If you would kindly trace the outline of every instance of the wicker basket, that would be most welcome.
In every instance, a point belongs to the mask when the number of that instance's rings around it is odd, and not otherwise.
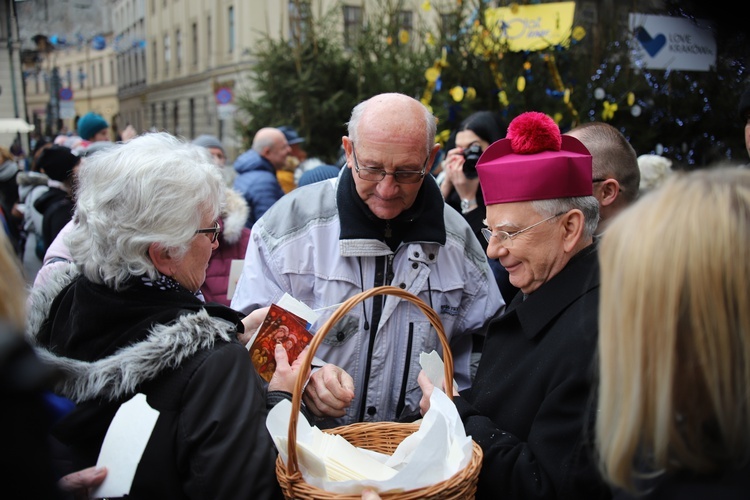
[[[305,381],[304,372],[300,372],[293,391],[292,412],[288,429],[288,468],[279,455],[276,462],[276,474],[285,498],[305,500],[359,500],[361,495],[333,493],[307,484],[299,470],[296,442],[296,430],[303,388]],[[436,331],[443,348],[446,393],[452,400],[453,388],[453,360],[441,321],[436,312],[414,295],[394,286],[381,286],[358,294],[343,302],[313,337],[305,361],[309,366],[320,343],[332,326],[361,301],[378,294],[393,295],[412,302],[421,309]],[[406,491],[380,494],[383,500],[398,499],[458,499],[462,500],[474,498],[483,454],[478,444],[473,441],[473,452],[470,461],[464,468],[449,479],[430,486]],[[391,455],[403,439],[418,430],[419,425],[415,423],[373,422],[362,422],[323,431],[342,436],[353,445]]]

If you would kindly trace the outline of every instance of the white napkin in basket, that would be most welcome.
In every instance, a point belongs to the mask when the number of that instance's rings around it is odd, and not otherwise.
[[[454,404],[442,391],[437,388],[433,391],[430,401],[430,410],[424,415],[418,431],[407,437],[390,456],[344,444],[346,455],[338,456],[336,451],[319,451],[322,431],[316,427],[310,426],[302,415],[298,415],[297,424],[298,460],[300,471],[308,484],[333,493],[360,494],[365,487],[370,487],[381,493],[408,490],[429,486],[448,479],[468,465],[473,452],[471,437],[467,436]],[[288,426],[291,413],[291,403],[283,400],[269,412],[266,425],[284,462],[288,464]],[[365,470],[376,461],[382,463],[382,468],[377,466],[378,474],[387,474],[386,467],[398,471],[389,479],[376,480],[376,476],[364,474],[368,479],[333,481],[323,476],[327,472],[326,461],[334,460],[337,467],[345,463],[347,468],[359,471]]]

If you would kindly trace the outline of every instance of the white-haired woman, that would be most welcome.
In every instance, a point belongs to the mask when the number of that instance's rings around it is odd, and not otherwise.
[[[596,429],[596,441],[602,472],[616,489],[614,498],[675,499],[746,499],[750,488],[750,259],[750,171],[734,167],[675,174],[661,186],[618,215],[604,234],[600,247],[601,281],[599,349],[600,380]]]
[[[224,194],[224,181],[205,150],[163,133],[144,135],[93,155],[79,170],[75,225],[66,238],[74,264],[61,265],[30,295],[28,328],[43,358],[66,372],[56,391],[77,403],[75,409],[56,424],[52,434],[72,451],[71,471],[95,465],[106,432],[119,407],[141,392],[159,415],[135,473],[130,491],[131,498],[276,498],[281,495],[274,473],[275,450],[265,426],[267,394],[244,346],[235,337],[244,330],[237,312],[218,304],[205,304],[198,295],[212,251],[218,244],[218,221]],[[278,368],[268,387],[270,397],[292,389],[299,363],[290,368],[282,348]]]

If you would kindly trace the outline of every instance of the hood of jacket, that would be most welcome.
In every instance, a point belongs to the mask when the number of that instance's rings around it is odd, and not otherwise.
[[[241,327],[239,314],[221,305],[205,305],[187,290],[161,290],[156,287],[139,286],[118,293],[103,285],[97,285],[80,276],[75,264],[62,264],[53,270],[44,284],[33,289],[28,300],[27,333],[39,356],[63,374],[56,386],[56,392],[76,402],[97,398],[113,401],[131,393],[140,385],[155,378],[163,371],[176,367],[200,350],[212,347],[217,340],[230,341]]]
[[[234,162],[233,167],[238,174],[241,174],[253,171],[266,171],[276,175],[276,170],[270,162],[254,150],[250,149],[239,156]]]
[[[37,186],[48,186],[48,177],[42,173],[30,171],[29,172],[21,171],[16,177],[16,181],[18,185],[20,201],[21,200],[25,201],[29,193]]]
[[[45,174],[38,172],[30,171],[28,172],[22,171],[17,174],[16,180],[19,187],[26,186],[32,186],[42,185],[46,186],[48,183],[48,178]]]
[[[19,170],[18,164],[15,161],[7,160],[0,165],[0,181],[4,182],[13,178]]]
[[[222,239],[228,244],[234,244],[239,241],[244,227],[249,215],[249,207],[244,197],[237,191],[231,188],[227,188],[225,196],[225,205],[222,211]]]
[[[56,187],[50,187],[46,192],[39,196],[34,203],[34,207],[40,214],[44,214],[49,207],[58,201],[68,198],[70,198],[67,192]]]

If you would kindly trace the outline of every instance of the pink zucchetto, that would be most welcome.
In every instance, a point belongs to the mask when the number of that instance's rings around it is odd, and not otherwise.
[[[592,157],[586,147],[576,138],[561,135],[559,128],[552,118],[541,112],[525,112],[511,121],[505,138],[495,142],[486,149],[478,160],[477,167],[485,205],[504,203],[583,196],[591,196],[593,192],[592,179]]]

